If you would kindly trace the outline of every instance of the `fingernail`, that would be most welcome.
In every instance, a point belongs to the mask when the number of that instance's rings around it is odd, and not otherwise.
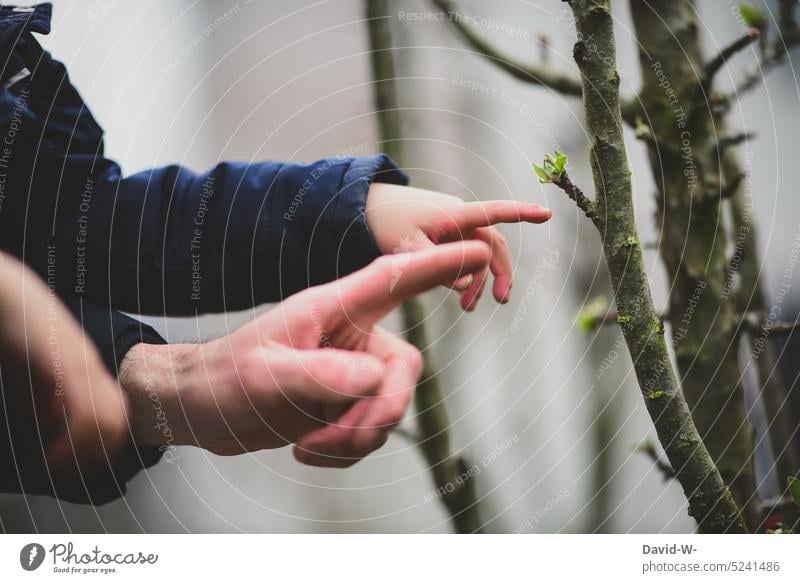
[[[471,274],[460,279],[456,284],[459,291],[464,291],[468,289],[472,285],[473,281],[473,277]]]

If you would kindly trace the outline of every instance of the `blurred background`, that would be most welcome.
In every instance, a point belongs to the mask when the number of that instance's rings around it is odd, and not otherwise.
[[[607,286],[596,233],[557,189],[539,185],[530,164],[556,148],[569,153],[573,180],[591,191],[580,102],[516,81],[465,47],[448,23],[424,17],[436,11],[428,0],[395,0],[392,22],[401,106],[405,107],[405,167],[414,185],[455,194],[467,200],[498,198],[533,201],[554,209],[554,219],[542,227],[501,226],[513,249],[516,280],[510,304],[500,307],[487,297],[473,314],[461,313],[455,295],[440,291],[426,295],[431,354],[440,373],[455,447],[479,470],[475,479],[488,532],[691,532],[694,527],[678,484],[666,482],[649,458],[635,449],[655,437],[616,326],[586,335],[574,326],[579,309]],[[73,81],[106,131],[106,153],[129,172],[178,162],[200,171],[222,159],[307,161],[344,153],[358,155],[381,151],[374,112],[363,0],[54,0],[53,32],[40,42],[68,67]],[[450,532],[449,522],[419,450],[403,434],[394,436],[384,448],[350,470],[322,470],[299,465],[287,449],[228,458],[179,447],[175,463],[161,463],[129,482],[127,498],[95,509],[38,497],[0,496],[0,517],[7,532]],[[798,232],[800,165],[795,163],[800,126],[797,81],[790,65],[772,74],[762,88],[749,94],[730,119],[759,138],[745,146],[753,166],[752,185],[770,296],[782,276],[791,242]],[[483,34],[521,58],[539,58],[538,36],[547,34],[551,65],[572,71],[572,33],[562,0],[462,1],[465,9],[486,19]],[[223,335],[254,315],[250,312],[193,319],[147,319],[171,341],[189,341]],[[656,244],[652,179],[641,144],[628,137],[642,242]],[[633,95],[640,75],[625,1],[615,3],[623,94]],[[740,30],[730,2],[698,2],[713,52],[736,36]],[[664,306],[667,282],[655,250],[646,253],[657,305]],[[752,67],[752,54],[743,52],[731,69]],[[800,306],[800,292],[791,292],[792,318]],[[411,411],[402,433],[414,433],[415,421]],[[397,331],[400,321],[393,316],[387,324]]]

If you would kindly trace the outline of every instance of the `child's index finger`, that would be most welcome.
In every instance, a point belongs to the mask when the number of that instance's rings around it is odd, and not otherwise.
[[[468,231],[501,223],[516,223],[520,222],[543,223],[551,218],[553,212],[548,209],[535,204],[512,201],[494,200],[496,201],[474,202],[465,204],[454,216],[454,221],[460,230]]]

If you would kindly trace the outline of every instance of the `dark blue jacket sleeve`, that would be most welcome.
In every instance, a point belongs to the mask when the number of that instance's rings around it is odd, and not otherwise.
[[[278,301],[306,287],[329,281],[364,266],[380,254],[363,218],[369,185],[375,181],[405,183],[405,177],[386,156],[324,160],[311,164],[268,162],[250,164],[225,162],[200,175],[178,166],[144,172],[122,179],[114,165],[97,177],[88,221],[90,236],[84,293],[96,300],[108,292],[111,305],[133,312],[181,314],[242,309],[260,303]],[[71,237],[68,219],[58,233]],[[73,225],[80,210],[73,209]]]
[[[279,300],[306,287],[331,280],[366,265],[379,254],[364,218],[366,196],[372,181],[406,184],[406,177],[385,155],[323,160],[310,164],[279,162],[239,163],[227,161],[201,174],[175,165],[123,177],[118,165],[103,156],[103,133],[69,79],[66,69],[38,44],[31,32],[47,34],[50,24],[50,4],[43,4],[28,12],[15,12],[9,6],[0,6],[0,52],[9,55],[0,74],[0,213],[0,247],[24,260],[63,296],[73,296],[128,312],[180,315],[241,309]]]

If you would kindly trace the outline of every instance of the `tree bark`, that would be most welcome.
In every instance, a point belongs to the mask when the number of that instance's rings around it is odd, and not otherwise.
[[[722,218],[719,171],[709,162],[717,158],[717,144],[711,110],[704,93],[709,73],[703,62],[694,7],[689,0],[646,2],[631,0],[630,4],[639,51],[643,85],[640,96],[652,137],[648,144],[651,167],[659,190],[657,221],[661,228],[660,249],[670,282],[669,316],[675,353],[683,390],[698,429],[725,482],[751,525],[758,523],[757,500],[752,460],[753,452],[752,434],[745,407],[737,349],[739,340],[737,311],[731,292],[725,287],[730,263],[725,251],[729,238]]]
[[[591,141],[591,163],[597,197],[594,208],[596,214],[594,221],[602,236],[604,252],[623,333],[634,363],[635,371],[646,405],[664,449],[689,502],[689,512],[698,522],[702,532],[746,532],[739,509],[698,433],[686,402],[681,394],[663,335],[663,326],[653,305],[634,219],[631,181],[623,136],[619,92],[620,78],[616,66],[616,49],[609,0],[570,0],[570,5],[575,15],[578,37],[574,50],[575,59],[581,72],[587,131]]]

